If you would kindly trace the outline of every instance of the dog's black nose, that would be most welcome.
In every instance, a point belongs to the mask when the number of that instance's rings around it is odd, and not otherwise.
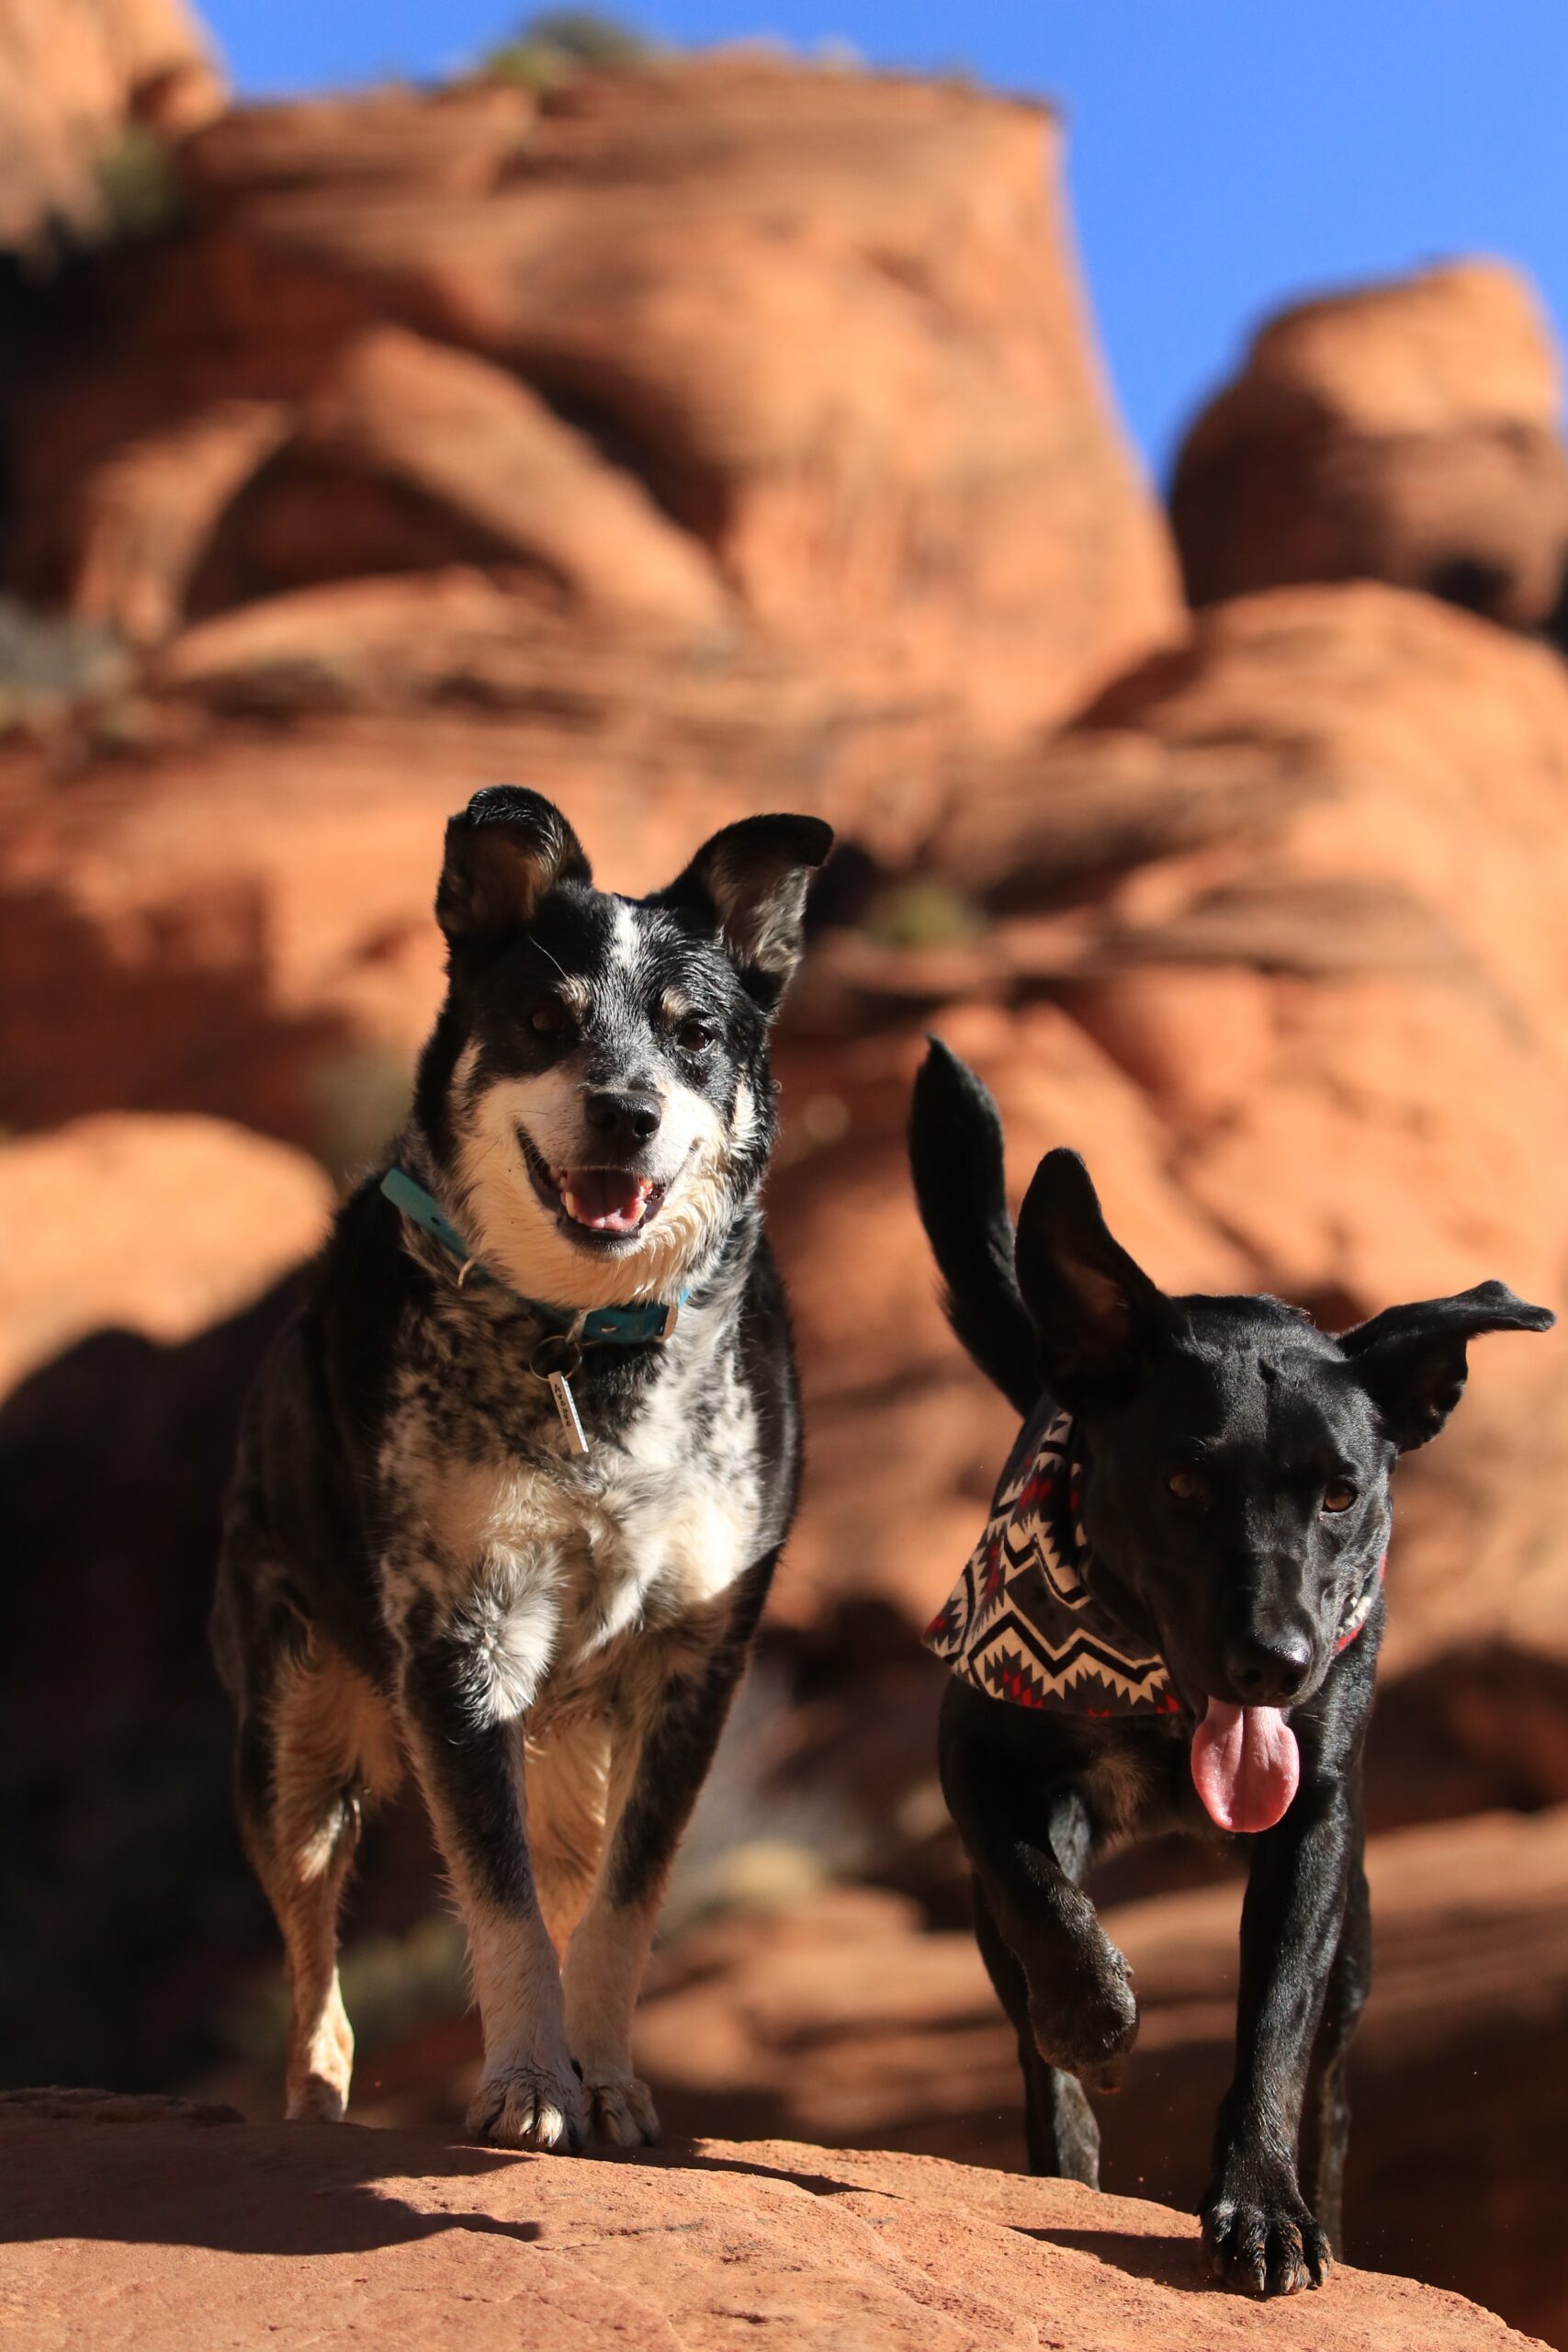
[[[584,1113],[587,1127],[595,1139],[617,1152],[631,1153],[652,1138],[661,1123],[661,1105],[654,1093],[638,1090],[596,1091],[587,1095]]]
[[[1224,1664],[1231,1682],[1242,1704],[1283,1705],[1299,1694],[1310,1672],[1313,1655],[1310,1641],[1301,1633],[1283,1633],[1262,1638],[1250,1634],[1235,1636],[1227,1646]]]

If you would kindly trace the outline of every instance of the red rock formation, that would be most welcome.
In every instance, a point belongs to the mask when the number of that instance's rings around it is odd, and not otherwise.
[[[104,201],[96,169],[130,122],[150,123],[168,131],[187,130],[214,114],[221,102],[221,85],[185,0],[4,0],[0,6],[0,248],[28,247],[65,223],[90,233],[103,225]]]
[[[722,613],[832,672],[950,695],[1002,729],[1060,715],[1174,624],[1171,568],[1162,527],[1109,419],[1058,214],[1055,128],[1036,110],[950,89],[728,61],[578,80],[546,105],[492,87],[238,113],[197,135],[182,153],[196,230],[104,278],[93,297],[104,323],[90,357],[69,331],[37,353],[13,429],[18,584],[153,626],[284,587],[457,558],[525,560],[594,608],[633,602],[709,624]],[[139,529],[119,531],[106,585],[102,511],[122,508],[132,484]],[[240,488],[235,403],[255,425],[254,495]],[[221,456],[185,481],[168,456],[193,442]],[[362,338],[374,321],[399,321],[411,335]],[[275,450],[271,425],[283,401],[293,424]]]
[[[1215,2352],[1262,2342],[1319,2352],[1498,2352],[1528,2342],[1457,2295],[1345,2268],[1318,2294],[1266,2309],[1213,2290],[1193,2301],[1201,2276],[1191,2221],[1150,2204],[914,2157],[840,2154],[790,2142],[711,2143],[641,2162],[515,2158],[409,2132],[244,2126],[195,2111],[156,2120],[135,2104],[117,2126],[115,2103],[20,2095],[0,2110],[16,2243],[0,2258],[0,2290],[21,2310],[51,2313],[105,2352],[156,2341],[172,2352],[210,2346],[216,2326],[239,2352],[297,2334],[397,2336],[413,2348],[447,2340],[454,2312],[473,2352],[544,2336],[591,2351],[629,2341],[691,2352],[727,2352],[765,2332],[785,2352],[840,2342],[862,2352],[965,2352],[976,2344],[1086,2352],[1148,2352],[1200,2339]]]
[[[1189,432],[1178,465],[1171,508],[1190,594],[1199,604],[1281,584],[1364,577],[1429,590],[1518,628],[1540,626],[1563,600],[1568,553],[1568,456],[1562,444],[1560,358],[1531,288],[1502,264],[1474,260],[1309,303],[1280,314],[1256,336],[1239,377],[1210,403]]]
[[[187,1340],[259,1295],[320,1246],[331,1209],[331,1188],[318,1166],[277,1143],[217,1122],[195,1117],[143,1118],[102,1114],[0,1145],[0,1229],[8,1238],[0,1265],[0,1396],[88,1333],[107,1328],[137,1331],[165,1344]]]

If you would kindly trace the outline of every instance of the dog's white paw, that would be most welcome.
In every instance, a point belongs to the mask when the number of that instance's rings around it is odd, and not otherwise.
[[[658,2115],[648,2086],[629,2071],[587,2073],[584,2083],[594,2136],[601,2141],[621,2147],[657,2144],[660,2135]]]
[[[528,2150],[576,2154],[587,2137],[588,2102],[575,2068],[567,2061],[558,2065],[504,2063],[486,2067],[466,2120],[471,2136],[502,2146]]]
[[[342,2121],[346,2109],[353,2068],[354,2036],[335,1987],[315,2030],[301,2049],[298,2044],[290,2054],[287,2085],[287,2120]]]
[[[335,2122],[343,2120],[346,2109],[346,2086],[326,2079],[319,2074],[311,2074],[298,2081],[291,2079],[288,2090],[286,2115],[288,2121],[318,2121]]]

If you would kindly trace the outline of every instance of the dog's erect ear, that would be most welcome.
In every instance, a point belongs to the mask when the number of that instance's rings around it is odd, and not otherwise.
[[[1489,1281],[1460,1295],[1392,1307],[1340,1336],[1338,1342],[1357,1378],[1372,1399],[1388,1437],[1401,1453],[1421,1445],[1438,1434],[1459,1401],[1467,1378],[1467,1341],[1483,1333],[1500,1330],[1547,1331],[1556,1320],[1551,1310],[1521,1301],[1502,1282]]]
[[[451,818],[446,827],[444,865],[435,902],[436,918],[452,948],[491,947],[526,923],[547,889],[565,878],[592,881],[590,865],[572,829],[558,808],[540,795],[521,787],[499,785],[478,792],[464,811]]]
[[[1039,1338],[1041,1372],[1050,1391],[1068,1408],[1112,1398],[1134,1385],[1154,1346],[1179,1328],[1178,1308],[1110,1233],[1085,1162],[1075,1151],[1057,1148],[1040,1161],[1020,1213],[1014,1250],[1019,1284]]]
[[[832,828],[820,819],[798,815],[761,815],[739,821],[711,837],[660,898],[665,903],[710,910],[748,989],[767,1010],[774,1009],[801,954],[804,909],[812,871],[822,864],[833,843]]]

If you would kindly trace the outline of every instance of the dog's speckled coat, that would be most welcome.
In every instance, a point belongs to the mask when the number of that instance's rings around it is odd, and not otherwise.
[[[766,1032],[798,951],[806,883],[831,837],[815,820],[756,818],[715,837],[671,888],[641,902],[600,894],[565,819],[535,794],[486,792],[450,825],[437,910],[450,945],[450,990],[422,1062],[413,1115],[394,1153],[468,1238],[490,1281],[459,1288],[457,1263],[367,1181],[343,1209],[306,1306],[265,1363],[248,1411],[228,1511],[214,1623],[216,1655],[240,1715],[236,1781],[243,1834],[283,1928],[291,1987],[288,2113],[338,2117],[347,2102],[353,2041],[337,1986],[335,1918],[363,1801],[388,1787],[412,1755],[467,1924],[486,2055],[471,2127],[509,2145],[577,2147],[590,2128],[623,2144],[653,2138],[657,2119],[630,2063],[630,2019],[668,1867],[708,1764],[795,1503],[800,1433],[790,1332],[756,1197],[774,1135]],[[666,1341],[589,1349],[572,1384],[591,1451],[571,1455],[533,1355],[551,1327],[526,1301],[567,1310],[680,1295],[687,1300]],[[605,1168],[644,1189],[650,1207],[632,1230],[590,1230],[571,1209],[570,1172]]]

